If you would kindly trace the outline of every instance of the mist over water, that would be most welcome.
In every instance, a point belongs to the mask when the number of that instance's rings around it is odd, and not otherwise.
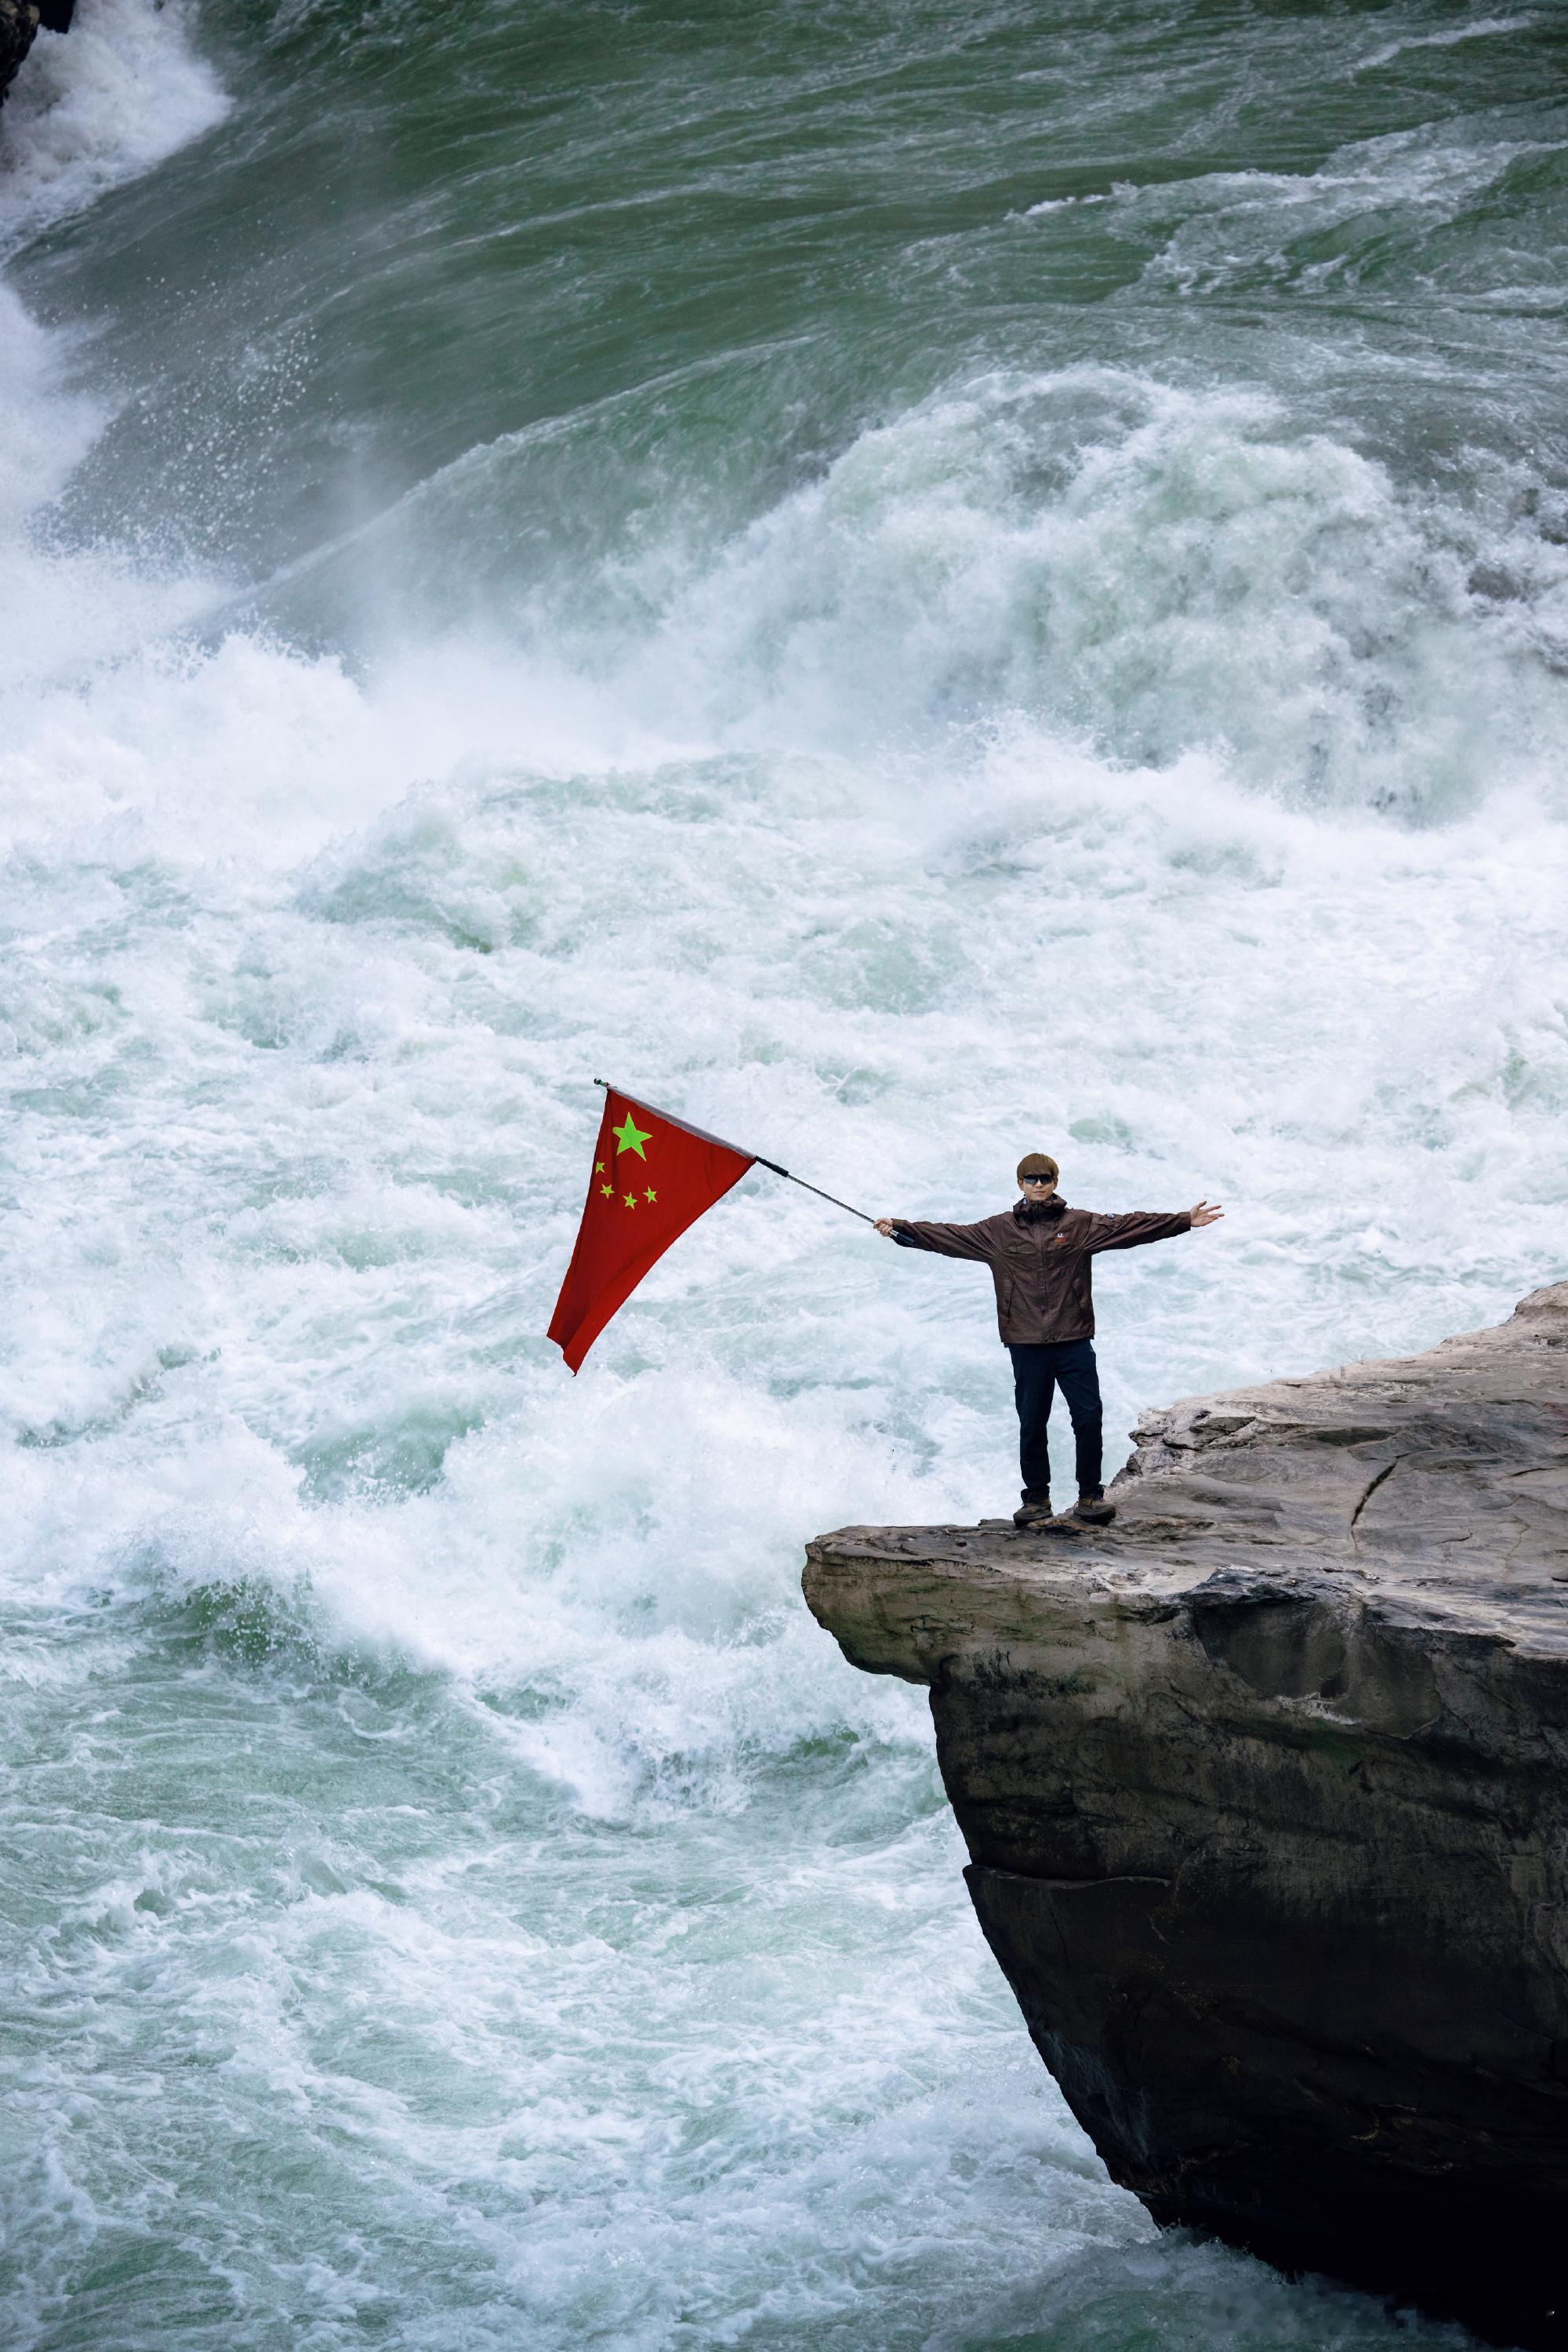
[[[0,121],[0,522],[5,1125],[5,2148],[0,2337],[16,2347],[1371,2347],[1464,2339],[1151,2227],[1106,2179],[1036,2058],[971,1916],[920,1693],[849,1671],[798,1599],[803,1540],[845,1521],[992,1516],[1016,1489],[1006,1363],[973,1270],[910,1258],[759,1171],[661,1265],[572,1381],[542,1335],[576,1223],[604,1075],[880,1213],[978,1216],[1005,1203],[1022,1149],[1055,1150],[1069,1200],[1106,1209],[1227,1202],[1216,1232],[1105,1265],[1099,1309],[1110,1430],[1179,1394],[1432,1343],[1563,1273],[1568,607],[1562,31],[1553,9],[1015,5],[381,8],[84,0],[68,40],[42,37]]]

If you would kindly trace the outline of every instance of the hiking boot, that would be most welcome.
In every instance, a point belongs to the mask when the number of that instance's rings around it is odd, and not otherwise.
[[[1102,1496],[1079,1496],[1071,1516],[1086,1525],[1101,1526],[1110,1524],[1116,1517],[1116,1507]]]
[[[1049,1496],[1025,1498],[1013,1516],[1013,1523],[1016,1528],[1022,1528],[1039,1527],[1049,1523],[1053,1517]]]

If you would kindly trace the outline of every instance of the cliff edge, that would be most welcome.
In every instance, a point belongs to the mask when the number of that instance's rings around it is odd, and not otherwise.
[[[982,1526],[845,1529],[808,1546],[805,1598],[854,1664],[930,1685],[942,1773],[972,1858],[966,1875],[981,1923],[1044,2059],[1110,2169],[1162,2221],[1201,2225],[1286,2267],[1320,2270],[1464,2320],[1497,2343],[1568,2348],[1568,1282],[1529,1296],[1508,1322],[1407,1359],[1371,1361],[1174,1406],[1139,1423],[1136,1457],[1116,1482],[1117,1524],[1071,1539]]]

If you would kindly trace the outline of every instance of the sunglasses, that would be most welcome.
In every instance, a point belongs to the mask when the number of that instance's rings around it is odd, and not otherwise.
[[[1054,1184],[1057,1180],[1049,1175],[1025,1175],[1020,1181],[1026,1186]]]

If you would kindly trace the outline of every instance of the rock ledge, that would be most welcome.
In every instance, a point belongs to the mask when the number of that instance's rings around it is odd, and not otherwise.
[[[979,1917],[1043,2056],[1110,2170],[1162,2221],[1198,2224],[1289,2268],[1319,2269],[1460,2318],[1498,2343],[1568,2347],[1568,1282],[1531,1294],[1506,1323],[1408,1359],[1368,1362],[1179,1405],[1140,1423],[1136,1457],[1115,1484],[1116,1526],[1069,1540],[1009,1528],[847,1528],[808,1546],[805,1598],[856,1665],[930,1685],[943,1780],[973,1857],[967,1876]]]

